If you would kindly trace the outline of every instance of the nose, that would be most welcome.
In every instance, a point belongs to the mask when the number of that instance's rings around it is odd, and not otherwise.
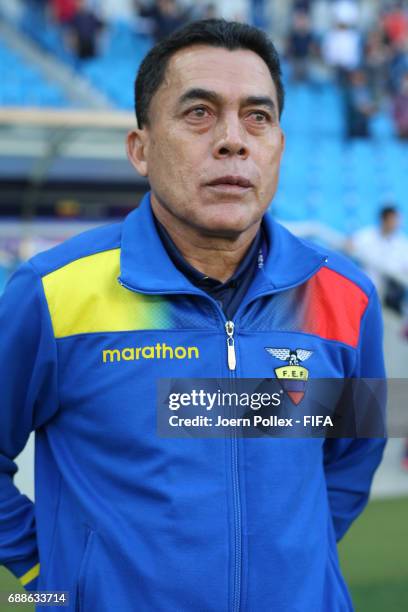
[[[236,155],[245,160],[249,154],[249,148],[245,138],[245,131],[239,118],[235,115],[228,115],[219,120],[218,124],[216,127],[213,153],[215,158],[220,159],[234,156]]]

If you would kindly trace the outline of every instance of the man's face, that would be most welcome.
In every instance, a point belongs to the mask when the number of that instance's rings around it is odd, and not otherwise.
[[[257,54],[248,50],[229,50],[201,45],[183,49],[172,56],[167,68],[164,80],[152,99],[149,111],[149,125],[139,131],[137,156],[133,155],[129,145],[130,157],[140,173],[148,177],[151,186],[153,208],[162,207],[174,218],[207,234],[218,235],[232,235],[241,233],[260,221],[276,190],[284,139],[279,123],[277,93],[267,65]]]
[[[387,235],[395,233],[399,228],[401,220],[399,213],[392,212],[385,216],[383,220],[382,225],[383,233]]]

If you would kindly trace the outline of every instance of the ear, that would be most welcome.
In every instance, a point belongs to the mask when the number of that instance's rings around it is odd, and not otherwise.
[[[283,154],[284,150],[285,152],[286,140],[286,136],[282,129],[281,130],[281,153]]]
[[[129,132],[127,136],[127,155],[129,160],[142,177],[148,176],[147,152],[148,148],[148,135],[146,129],[136,129]]]

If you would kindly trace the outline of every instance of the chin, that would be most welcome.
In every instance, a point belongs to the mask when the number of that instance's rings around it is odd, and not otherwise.
[[[239,234],[245,231],[255,223],[258,222],[258,218],[254,219],[245,215],[239,214],[239,215],[231,213],[232,214],[215,215],[208,219],[203,219],[199,220],[199,225],[201,229],[211,234],[227,235],[231,235],[231,236]]]

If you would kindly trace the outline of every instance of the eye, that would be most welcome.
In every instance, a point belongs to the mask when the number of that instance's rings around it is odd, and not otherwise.
[[[252,111],[248,116],[256,123],[267,123],[270,119],[269,115],[267,113],[260,111]]]
[[[203,106],[198,106],[188,110],[186,114],[188,116],[195,119],[200,119],[204,118],[208,116],[209,112],[207,108]]]

